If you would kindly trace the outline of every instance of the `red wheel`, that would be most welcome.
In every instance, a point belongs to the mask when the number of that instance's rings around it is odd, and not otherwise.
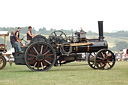
[[[6,65],[6,59],[2,56],[0,56],[0,70],[4,68]]]
[[[105,49],[101,49],[103,50],[98,51],[96,55],[95,56],[95,64],[98,68],[99,69],[111,69],[115,64],[115,57],[112,51]]]
[[[48,70],[54,65],[55,61],[56,54],[54,50],[51,46],[52,45],[47,44],[49,43],[41,42],[36,42],[32,44],[27,48],[25,55],[25,60],[27,67],[34,71],[47,71]]]

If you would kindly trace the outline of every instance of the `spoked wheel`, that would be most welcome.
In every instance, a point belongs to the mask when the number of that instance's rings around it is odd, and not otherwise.
[[[96,65],[95,64],[94,59],[95,53],[90,53],[88,57],[88,63],[90,67],[94,69],[98,69]]]
[[[63,37],[65,39],[66,38],[67,40],[67,37],[65,33],[59,30],[52,32],[50,36],[61,37]]]
[[[61,44],[67,41],[67,37],[65,33],[61,31],[57,30],[59,31],[55,31],[50,34],[52,35],[50,35],[48,40],[50,44],[54,47],[56,47],[57,44]]]
[[[55,61],[56,54],[54,50],[51,46],[52,45],[47,44],[49,43],[41,42],[36,42],[32,44],[27,48],[25,55],[25,60],[27,67],[34,71],[47,71],[48,70],[54,65]]]
[[[0,70],[4,68],[6,65],[6,59],[2,56],[0,56]]]
[[[95,64],[98,68],[99,69],[110,69],[114,66],[115,62],[115,57],[112,51],[105,49],[101,49],[103,50],[98,51],[96,55],[95,56]]]

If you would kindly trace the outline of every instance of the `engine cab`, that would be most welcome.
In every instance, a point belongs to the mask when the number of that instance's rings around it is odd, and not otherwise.
[[[81,28],[80,32],[76,32],[75,35],[76,37],[77,35],[78,40],[76,41],[81,42],[87,42],[86,33],[82,28]]]

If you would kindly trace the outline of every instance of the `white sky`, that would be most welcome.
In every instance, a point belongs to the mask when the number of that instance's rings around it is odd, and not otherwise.
[[[128,32],[128,0],[0,0],[0,27],[17,27],[22,26],[22,27],[26,26],[30,26],[28,25],[35,27],[37,30],[42,27],[46,27],[48,29],[52,28],[57,29],[70,29],[79,30],[81,26],[85,31],[87,31],[89,30],[97,32],[98,30],[98,26],[97,21],[104,21],[104,31],[107,32],[112,32],[116,30],[127,30]]]

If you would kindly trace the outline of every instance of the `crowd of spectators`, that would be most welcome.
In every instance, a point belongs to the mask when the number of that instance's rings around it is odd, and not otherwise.
[[[120,53],[115,53],[116,60],[119,61],[128,61],[128,54]]]

